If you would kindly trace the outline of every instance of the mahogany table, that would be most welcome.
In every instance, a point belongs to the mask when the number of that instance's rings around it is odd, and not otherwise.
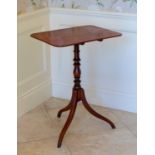
[[[80,53],[79,46],[82,45],[87,42],[96,41],[101,41],[105,39],[121,36],[121,34],[120,33],[94,26],[88,25],[85,26],[81,26],[63,29],[58,30],[50,31],[35,33],[31,35],[32,37],[51,45],[55,46],[56,47],[64,47],[73,45],[74,47],[74,60],[73,58],[74,64],[74,68],[73,72],[74,76],[74,86],[72,92],[72,96],[69,104],[58,112],[57,117],[59,117],[60,118],[62,113],[66,111],[70,110],[70,112],[66,122],[60,134],[57,147],[61,147],[62,141],[67,130],[72,121],[74,114],[76,110],[77,104],[81,100],[84,106],[91,114],[100,119],[108,123],[114,130],[115,126],[112,121],[96,112],[91,107],[88,103],[85,96],[84,89],[81,87],[80,82],[81,82],[80,78],[81,74],[80,65]]]

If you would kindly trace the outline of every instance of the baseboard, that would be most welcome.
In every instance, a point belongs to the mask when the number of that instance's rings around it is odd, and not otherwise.
[[[30,90],[21,96],[18,97],[18,118],[22,116],[22,115],[31,110],[46,100],[51,97],[51,83],[50,79],[45,81],[44,81],[36,86],[34,87]]]
[[[112,108],[135,113],[136,111],[136,96],[133,94],[126,93],[117,91],[105,90],[103,89],[91,88],[84,86],[85,91],[87,99],[88,99],[89,103],[96,105]],[[70,99],[71,95],[72,87],[72,85],[64,83],[56,82],[52,82],[52,88],[53,88],[52,92],[52,96],[60,98],[69,99]]]

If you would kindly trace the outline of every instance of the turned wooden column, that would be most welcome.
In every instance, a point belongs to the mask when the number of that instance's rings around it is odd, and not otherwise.
[[[74,64],[74,68],[73,72],[74,78],[74,85],[73,89],[76,90],[81,88],[80,82],[81,83],[80,77],[81,77],[80,62],[80,54],[79,45],[77,44],[78,45],[74,45],[74,60],[73,58]]]

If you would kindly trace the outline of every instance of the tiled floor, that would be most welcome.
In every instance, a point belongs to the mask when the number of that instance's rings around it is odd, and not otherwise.
[[[137,141],[136,127],[137,125],[136,118],[136,114],[131,113],[97,106],[92,106],[96,111],[103,115],[109,117],[116,125],[118,129],[112,130],[109,125],[94,117],[87,112],[84,108],[82,104],[78,104],[77,110],[75,116],[69,129],[66,134],[61,148],[57,149],[57,142],[59,134],[64,124],[67,117],[68,112],[63,113],[61,119],[57,118],[57,114],[58,110],[62,108],[68,104],[68,101],[60,99],[52,98],[51,99],[29,112],[23,116],[18,120],[18,155],[136,155]]]

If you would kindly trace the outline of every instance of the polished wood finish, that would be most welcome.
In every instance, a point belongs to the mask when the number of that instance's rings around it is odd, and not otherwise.
[[[39,40],[47,43],[56,47],[64,47],[77,44],[81,44],[82,45],[87,42],[96,41],[101,41],[104,39],[116,37],[121,36],[121,34],[120,33],[94,26],[89,25],[87,26],[81,26],[70,28],[63,29],[51,31],[36,33],[32,34],[31,36]]]
[[[80,27],[76,27],[58,30],[36,33],[32,34],[31,36],[37,39],[57,47],[64,47],[72,45],[74,45],[74,60],[73,58],[74,64],[74,68],[73,72],[74,78],[74,85],[73,87],[71,100],[67,106],[60,110],[59,111],[57,115],[60,119],[62,113],[66,111],[70,110],[67,120],[59,136],[59,138],[57,146],[58,148],[61,147],[62,142],[66,132],[70,125],[73,119],[76,110],[77,104],[81,100],[83,104],[86,109],[87,109],[89,113],[102,120],[106,122],[114,129],[116,128],[113,122],[107,118],[94,111],[88,103],[85,96],[84,90],[81,86],[81,82],[80,77],[81,77],[80,62],[80,53],[79,46],[91,41],[101,41],[104,39],[121,36],[121,34],[117,32],[112,31],[98,27],[94,26],[78,26]]]

